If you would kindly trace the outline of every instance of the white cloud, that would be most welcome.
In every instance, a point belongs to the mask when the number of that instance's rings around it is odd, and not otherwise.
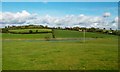
[[[119,18],[117,17],[115,17],[114,22],[113,20],[112,26],[114,29],[118,29],[118,24]]]
[[[41,2],[45,3],[43,4],[47,4],[49,2],[45,0]]]
[[[107,27],[105,28],[110,28],[112,27],[117,28],[117,23],[116,23],[118,21],[118,17],[117,17],[114,19],[112,19],[116,22],[111,24],[111,22],[108,22],[108,24],[105,24],[104,19],[102,16],[87,16],[83,14],[77,15],[79,16],[75,15],[67,15],[63,17],[55,17],[48,15],[44,16],[40,16],[36,14],[32,14],[24,10],[21,12],[14,13],[8,12],[0,13],[0,17],[3,17],[1,18],[0,19],[0,23],[4,25],[2,26],[11,25],[27,25],[31,24],[44,25],[44,26],[47,25],[51,27],[55,26],[54,27],[60,26],[63,27],[73,27],[77,26],[82,27],[94,27],[98,28],[96,27],[102,28]],[[108,17],[108,16],[112,15],[108,12],[103,14],[105,15],[104,16]]]
[[[107,12],[103,14],[104,17],[108,17],[112,15],[111,14],[110,12]]]
[[[33,18],[35,16],[32,15],[28,12],[24,10],[21,12],[14,13],[8,12],[2,13],[2,23],[5,24],[22,24],[26,22],[28,20]]]
[[[116,18],[114,20],[117,24],[119,19],[118,18],[118,17],[114,17]]]

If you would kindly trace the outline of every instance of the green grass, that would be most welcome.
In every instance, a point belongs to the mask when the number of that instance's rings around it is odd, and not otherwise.
[[[55,30],[55,33],[56,37],[60,38],[58,37],[62,38],[60,37],[65,38],[77,38],[84,37],[84,32],[75,31],[67,30]],[[85,32],[85,37],[88,38],[96,38],[94,37],[103,38],[107,38],[110,37],[108,38],[114,37],[118,37],[114,35],[102,34],[98,33],[86,32]]]
[[[65,42],[67,41],[62,42],[54,41],[44,41],[34,40],[39,38],[41,39],[45,37],[45,36],[52,37],[51,33],[39,34],[2,34],[3,39],[2,44],[3,50],[2,48],[3,54],[3,70],[79,70],[117,70],[118,68],[118,45],[117,36],[111,35],[94,33],[86,32],[86,37],[89,38],[95,38],[96,39],[90,40],[86,40],[84,43],[82,40],[78,41],[71,41]],[[83,38],[83,32],[74,31],[64,30],[55,30],[56,39],[57,38]],[[34,41],[18,40],[11,40],[13,39],[34,39],[32,40]],[[12,39],[10,40],[3,40],[5,39]],[[97,38],[94,37],[99,37]]]
[[[35,39],[48,37],[52,38],[52,34],[50,33],[36,34],[9,34],[3,33],[5,34],[2,34],[3,39],[19,39],[17,38],[22,39]],[[55,37],[58,38],[83,38],[84,37],[84,33],[82,32],[75,31],[65,30],[55,30],[54,34],[55,32]],[[104,34],[94,33],[86,32],[85,35],[86,38],[96,38],[94,37],[103,38],[114,38],[112,37],[116,38],[115,37],[117,38],[117,36]],[[15,30],[18,31],[20,30]]]
[[[38,30],[38,32],[42,32],[49,31],[53,31],[51,29],[18,29],[16,30],[8,30],[11,32],[29,32],[29,30],[33,30],[31,31],[36,32],[36,30]]]
[[[2,38],[5,39],[39,39],[47,37],[52,37],[52,34],[50,33],[37,34],[8,34],[4,33],[3,35],[2,33]]]
[[[0,71],[2,71],[2,34],[0,32]]]
[[[21,41],[3,41],[3,70],[74,70],[78,69],[83,70],[114,70],[118,69],[117,64],[118,66],[118,56],[117,40],[115,39],[95,39],[97,40],[86,41],[86,43],[80,42],[82,41],[74,42],[51,42],[47,41],[43,42],[36,41],[31,42]]]

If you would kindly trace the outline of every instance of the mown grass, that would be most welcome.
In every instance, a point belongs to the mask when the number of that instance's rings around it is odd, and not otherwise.
[[[80,41],[72,42],[52,42],[46,41],[42,42],[36,41],[32,42],[20,41],[3,41],[3,70],[117,70],[118,68],[118,52],[117,43],[117,39],[97,39],[93,40],[87,41],[84,43]]]
[[[60,37],[65,38],[78,38],[86,36],[84,37],[89,38],[97,38],[95,37],[99,38],[103,38],[114,37],[118,37],[114,35],[105,34],[99,33],[85,32],[85,36],[84,33],[84,32],[75,31],[69,30],[55,30],[55,33],[56,37],[60,38],[58,37],[62,38]]]
[[[2,72],[2,34],[0,32],[0,69]]]
[[[37,34],[9,34],[3,33],[2,36],[3,39],[39,39],[43,38],[48,37],[52,38],[52,34],[51,33],[47,33]]]
[[[39,34],[2,34],[3,42],[2,40],[3,56],[3,70],[117,70],[118,68],[118,41],[117,36],[111,35],[86,32],[85,35],[86,38],[96,38],[92,40],[85,40],[85,42],[81,40],[73,41],[67,41],[69,42],[63,41],[64,42],[56,41],[37,41],[33,39],[36,39],[41,38],[41,39],[45,37],[45,36],[52,37],[52,35],[51,33]],[[83,32],[74,31],[64,30],[55,30],[55,34],[56,38],[83,38]],[[31,39],[34,41],[18,40],[11,40],[14,39]],[[5,39],[12,39],[10,40],[3,40]]]
[[[52,38],[52,34],[50,33],[34,34],[9,34],[3,33],[2,36],[3,39],[19,39],[17,38],[22,39],[34,39],[43,38],[47,37]],[[55,30],[54,33],[56,38],[83,38],[84,36],[84,32],[75,31],[67,30]],[[102,34],[97,33],[85,32],[85,37],[88,38],[97,38],[95,37],[100,38],[112,38],[115,37],[113,38],[117,37],[116,38],[118,37],[114,35]],[[40,29],[39,30],[40,32]]]
[[[16,30],[8,30],[11,32],[29,32],[29,30],[32,30],[32,32],[36,32],[36,30],[38,30],[38,32],[42,32],[49,31],[53,31],[51,29],[18,29]]]

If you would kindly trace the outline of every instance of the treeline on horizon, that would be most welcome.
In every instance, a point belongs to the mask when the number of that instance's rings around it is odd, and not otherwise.
[[[58,27],[51,27],[40,25],[26,25],[22,26],[5,26],[4,28],[0,29],[0,32],[3,33],[10,33],[9,30],[15,30],[19,29],[56,29],[67,30],[71,30],[83,32],[85,31],[86,32],[93,32],[106,34],[117,35],[119,35],[120,37],[120,30],[113,30],[111,27],[108,31],[106,28],[101,29],[99,28],[90,27],[92,28],[78,27],[64,27],[66,28]],[[30,30],[29,33],[30,35],[32,32],[32,30]],[[39,33],[38,32],[37,30],[36,31],[35,33]],[[45,33],[47,33],[46,31]]]

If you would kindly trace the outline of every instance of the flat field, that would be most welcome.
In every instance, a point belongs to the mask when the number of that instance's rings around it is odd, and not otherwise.
[[[52,38],[52,34],[51,33],[41,34],[2,34],[2,40],[3,64],[3,70],[118,70],[118,41],[117,36],[111,35],[86,32],[85,35],[85,40],[66,40],[62,41],[56,40],[50,40],[48,41],[44,40],[44,36],[45,38],[46,36]],[[84,38],[84,33],[82,32],[66,30],[55,30],[55,33],[56,39],[63,38]],[[88,38],[93,38],[91,39],[86,39]],[[42,41],[39,39],[43,39]]]

